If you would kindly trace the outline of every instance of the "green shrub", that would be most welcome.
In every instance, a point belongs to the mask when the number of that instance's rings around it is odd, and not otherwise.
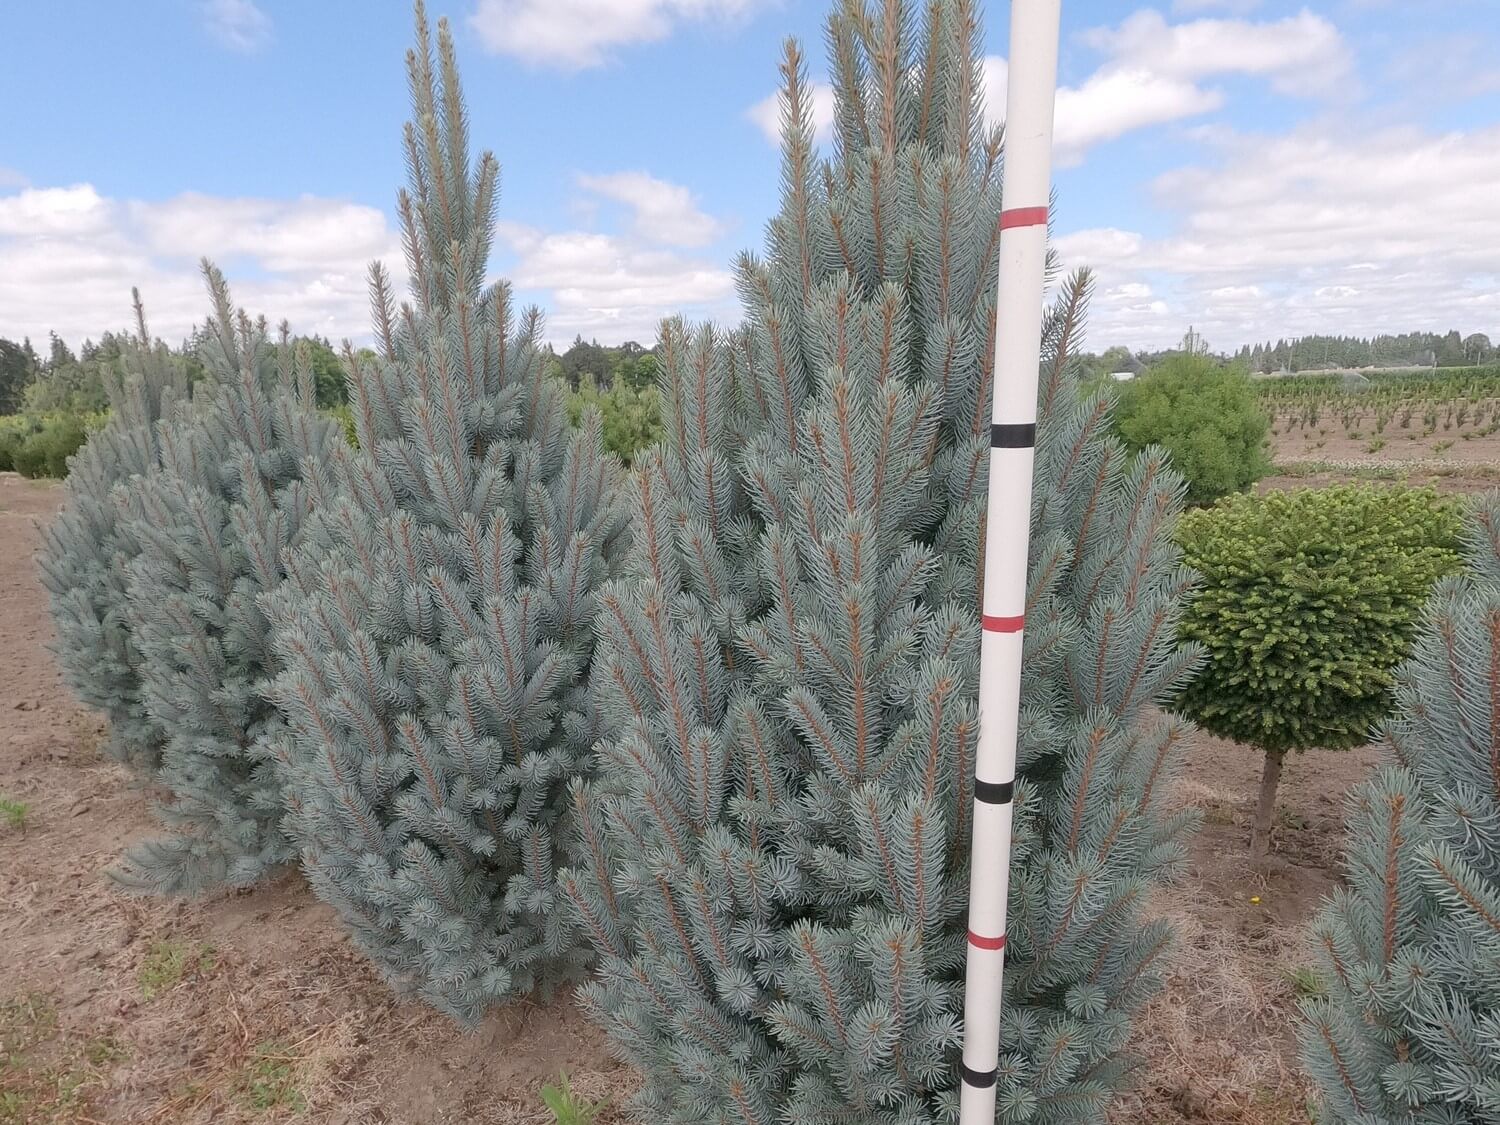
[[[101,424],[105,416],[100,414],[58,413],[49,415],[22,415],[4,419],[5,426],[0,427],[0,469],[10,469],[30,478],[48,477],[61,479],[67,476],[69,458],[83,445],[91,432]]]
[[[657,441],[661,437],[662,427],[660,398],[656,385],[634,387],[625,378],[616,378],[606,391],[593,382],[585,382],[569,396],[567,406],[570,423],[575,427],[579,425],[585,411],[591,408],[600,411],[605,449],[617,455],[628,464],[636,453]]]
[[[28,415],[0,415],[0,471],[16,471],[15,456],[18,450],[39,427],[39,422],[35,417]]]
[[[1188,503],[1205,505],[1228,493],[1245,490],[1271,469],[1267,446],[1269,418],[1260,405],[1248,377],[1237,368],[1220,366],[1209,357],[1183,355],[1170,357],[1142,377],[1123,385],[1114,418],[1119,437],[1133,453],[1153,444],[1163,446],[1171,456],[1174,468],[1188,480]]]
[[[1342,749],[1363,743],[1389,710],[1394,669],[1408,653],[1420,610],[1436,580],[1458,568],[1459,509],[1432,490],[1343,485],[1317,490],[1278,491],[1263,497],[1235,496],[1183,517],[1178,533],[1187,563],[1202,575],[1202,589],[1182,620],[1181,638],[1202,643],[1210,656],[1201,674],[1179,698],[1182,708],[1211,732],[1259,747],[1267,755],[1252,850],[1258,855],[1266,851],[1276,784],[1286,752],[1316,747]]]
[[[357,424],[350,406],[345,404],[322,408],[322,413],[339,424],[350,448],[359,448]]]

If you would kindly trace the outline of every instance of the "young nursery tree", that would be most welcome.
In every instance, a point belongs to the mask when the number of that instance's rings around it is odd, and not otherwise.
[[[633,386],[624,375],[617,373],[606,389],[590,379],[582,381],[578,389],[569,395],[567,407],[570,423],[579,425],[588,411],[596,411],[600,414],[605,448],[620,457],[627,465],[643,449],[660,439],[662,431],[660,396],[656,385]]]
[[[344,497],[321,516],[319,537],[293,559],[294,577],[269,603],[286,668],[271,690],[288,723],[281,753],[289,811],[287,826],[316,893],[338,910],[358,943],[394,982],[458,1018],[473,1021],[494,1001],[577,976],[591,958],[567,911],[556,907],[555,874],[566,852],[567,785],[583,770],[595,733],[584,695],[596,592],[607,578],[627,521],[619,462],[604,452],[597,413],[570,428],[562,383],[544,376],[538,312],[514,316],[508,284],[483,284],[494,221],[497,163],[487,152],[471,167],[465,113],[449,26],[439,23],[436,82],[425,13],[417,6],[417,46],[407,57],[415,113],[404,134],[410,186],[397,199],[413,299],[397,310],[383,268],[371,268],[377,357],[349,359],[359,448],[340,459]]]
[[[281,555],[296,543],[313,504],[327,504],[325,462],[343,443],[338,426],[315,411],[311,369],[268,340],[266,324],[234,311],[223,275],[206,261],[203,268],[215,312],[198,345],[207,376],[194,395],[194,407],[157,424],[161,471],[117,491],[121,532],[129,544],[125,613],[131,637],[139,651],[140,695],[147,713],[166,738],[151,780],[169,795],[159,812],[170,833],[132,846],[117,877],[130,885],[163,893],[193,893],[219,884],[246,884],[293,855],[279,827],[282,811],[275,770],[265,760],[274,711],[261,695],[260,681],[275,670],[260,595],[277,587],[285,576]]]
[[[1500,713],[1492,702],[1500,698],[1500,493],[1480,500],[1466,536],[1471,570],[1441,583],[1428,607],[1412,657],[1397,673],[1395,717],[1386,732],[1398,762],[1352,793],[1349,808],[1349,885],[1336,890],[1313,928],[1328,998],[1306,1001],[1300,1033],[1306,1065],[1322,1091],[1323,1121],[1336,1125],[1500,1122]]]
[[[1182,637],[1205,646],[1209,660],[1178,702],[1203,728],[1262,750],[1265,760],[1252,837],[1251,854],[1259,858],[1269,851],[1276,791],[1286,753],[1314,748],[1343,749],[1364,743],[1389,710],[1394,669],[1408,653],[1420,610],[1436,580],[1457,567],[1458,511],[1432,490],[1342,486],[1235,496],[1183,517],[1178,532],[1188,565],[1203,575],[1202,587],[1182,620]]]
[[[112,409],[108,421],[74,457],[68,478],[66,503],[44,533],[39,565],[43,584],[49,593],[56,640],[54,650],[68,684],[81,701],[103,713],[111,724],[107,752],[116,759],[146,771],[156,768],[165,736],[142,702],[140,656],[126,611],[127,567],[138,546],[121,531],[121,511],[113,491],[120,482],[152,476],[161,467],[157,423],[187,395],[185,368],[172,357],[164,344],[150,340],[139,292],[133,291],[137,336],[122,343],[119,366],[105,382]]]
[[[606,590],[593,684],[608,727],[597,781],[573,787],[584,858],[559,880],[600,953],[601,973],[582,995],[623,1056],[646,1077],[636,1105],[644,1121],[937,1123],[956,1112],[980,623],[977,614],[993,347],[1000,135],[980,135],[978,25],[970,0],[937,0],[919,31],[910,4],[889,0],[877,15],[843,5],[828,23],[836,97],[833,162],[815,163],[808,81],[795,43],[783,63],[783,198],[764,261],[746,254],[737,270],[750,321],[730,336],[669,324],[660,349],[666,440],[636,462],[634,574]],[[1186,726],[1154,706],[1178,690],[1198,654],[1174,642],[1179,607],[1191,581],[1169,536],[1183,487],[1155,449],[1133,461],[1109,434],[1106,399],[1079,396],[1070,360],[1090,281],[1071,278],[1048,325],[1040,420],[1000,1103],[1002,1121],[1096,1122],[1126,1073],[1130,1015],[1152,991],[1169,930],[1141,916],[1149,885],[1174,867],[1189,820],[1163,808]]]
[[[1170,357],[1140,377],[1122,385],[1113,418],[1118,435],[1132,453],[1156,444],[1166,449],[1176,470],[1186,478],[1189,504],[1207,504],[1228,493],[1246,490],[1271,468],[1267,447],[1269,419],[1257,400],[1247,375],[1237,367],[1227,366],[1205,355],[1181,354]]]

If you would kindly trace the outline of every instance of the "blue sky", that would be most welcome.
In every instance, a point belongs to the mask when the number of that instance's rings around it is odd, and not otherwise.
[[[1500,337],[1500,3],[1495,0],[1160,0],[1156,7],[1097,0],[1064,0],[1055,236],[1066,263],[1099,271],[1090,345],[1165,346],[1195,324],[1216,347],[1304,332],[1456,327]],[[53,328],[72,341],[127,322],[130,284],[140,284],[156,331],[176,338],[206,310],[194,262],[211,254],[251,308],[335,338],[367,336],[363,267],[373,256],[400,262],[390,204],[402,175],[397,139],[407,109],[402,60],[412,29],[404,2],[189,0],[23,4],[0,5],[8,61],[0,82],[0,335],[42,339]],[[824,75],[819,0],[438,0],[430,8],[453,19],[477,144],[492,148],[502,162],[501,239],[494,266],[547,311],[552,339],[652,340],[661,315],[736,316],[729,265],[736,250],[758,244],[778,190],[775,150],[765,132],[783,36],[802,39],[816,80]],[[1003,101],[1008,4],[984,3],[986,70],[996,112]]]

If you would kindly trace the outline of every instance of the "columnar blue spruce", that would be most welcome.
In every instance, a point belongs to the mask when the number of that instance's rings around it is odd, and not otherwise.
[[[67,481],[67,501],[45,533],[39,562],[42,580],[49,593],[56,640],[54,650],[68,684],[81,701],[105,714],[111,724],[107,752],[116,759],[149,771],[157,764],[164,735],[143,706],[140,691],[139,653],[132,638],[126,612],[127,565],[135,545],[121,533],[115,486],[151,475],[160,467],[156,425],[175,402],[187,400],[185,369],[162,342],[150,340],[139,292],[133,290],[137,335],[124,341],[119,368],[105,384],[110,402],[110,418],[73,459]]]
[[[310,368],[294,361],[289,346],[274,347],[265,324],[233,309],[223,276],[208,263],[203,265],[215,312],[198,345],[205,373],[190,410],[179,411],[157,425],[162,471],[117,490],[122,531],[137,551],[128,566],[126,617],[140,653],[141,702],[167,739],[151,780],[168,794],[159,811],[169,833],[131,847],[118,877],[144,890],[193,893],[219,884],[246,884],[292,856],[283,833],[276,772],[266,760],[275,712],[260,692],[260,682],[273,671],[268,622],[257,600],[285,578],[281,555],[296,542],[312,506],[326,502],[324,463],[344,442],[338,425],[316,413]]]
[[[969,0],[937,0],[919,31],[907,3],[891,0],[876,13],[845,5],[828,22],[836,103],[833,161],[816,164],[803,59],[791,43],[783,68],[783,199],[764,260],[746,255],[737,268],[749,323],[728,336],[671,324],[661,341],[666,443],[637,461],[634,575],[606,590],[593,682],[607,724],[598,779],[573,788],[585,858],[560,879],[600,954],[600,973],[582,996],[623,1057],[646,1076],[635,1106],[643,1121],[693,1123],[939,1122],[956,1112],[980,623],[977,614],[992,359],[1001,136],[980,133],[978,26]],[[1090,279],[1072,277],[1046,324],[1000,1100],[1003,1122],[1097,1122],[1127,1070],[1130,1016],[1153,991],[1170,932],[1142,917],[1148,887],[1180,861],[1187,820],[1164,807],[1186,726],[1153,706],[1178,689],[1199,655],[1173,642],[1179,606],[1191,582],[1168,535],[1184,489],[1156,449],[1130,460],[1107,432],[1108,399],[1080,394],[1071,359]]]
[[[1313,928],[1327,997],[1305,1002],[1301,1035],[1306,1063],[1321,1090],[1324,1122],[1357,1125],[1493,1125],[1500,1120],[1500,705],[1500,493],[1480,500],[1468,536],[1469,572],[1438,584],[1412,657],[1397,674],[1397,714],[1386,731],[1397,761],[1352,794],[1349,807],[1348,885],[1335,892]]]
[[[578,976],[590,959],[588,947],[555,894],[556,871],[565,858],[567,785],[583,768],[596,733],[587,712],[584,674],[592,651],[594,606],[627,522],[619,463],[604,452],[597,413],[572,430],[561,385],[543,376],[539,313],[513,314],[508,285],[482,283],[492,236],[497,164],[488,152],[470,166],[464,109],[448,27],[439,24],[440,83],[435,83],[425,18],[418,7],[418,48],[407,57],[415,112],[405,134],[410,186],[398,199],[412,290],[411,303],[395,309],[384,271],[371,271],[378,358],[355,364],[352,381],[360,450],[342,468],[346,495],[323,519],[324,556],[305,551],[274,611],[286,667],[273,692],[288,721],[289,827],[315,891],[339,911],[357,941],[394,982],[460,1019],[475,1020],[491,1002]]]

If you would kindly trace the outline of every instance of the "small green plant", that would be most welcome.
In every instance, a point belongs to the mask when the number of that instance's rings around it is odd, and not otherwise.
[[[235,1080],[234,1086],[236,1094],[243,1105],[257,1113],[283,1109],[298,1113],[306,1107],[306,1098],[298,1087],[297,1059],[291,1056],[284,1045],[274,1042],[258,1044],[254,1057]]]
[[[50,998],[38,992],[0,1002],[0,1125],[54,1125],[83,1120],[82,1092],[96,1074],[93,1067],[84,1065],[84,1056],[61,1034],[56,1006]]]
[[[1451,448],[1454,444],[1452,438],[1434,443],[1433,449],[1434,453],[1442,453]]]
[[[123,1059],[127,1053],[124,1046],[117,1040],[110,1036],[105,1036],[88,1041],[84,1049],[84,1057],[93,1066],[100,1066]]]
[[[144,1000],[151,1000],[177,985],[189,975],[205,975],[212,971],[215,963],[214,952],[210,946],[203,944],[194,947],[184,942],[168,939],[155,942],[149,948],[139,971],[138,978]]]
[[[322,413],[339,424],[343,431],[344,437],[349,446],[356,449],[359,447],[357,425],[351,408],[347,403],[331,407],[323,408]]]
[[[1366,452],[1370,454],[1375,454],[1385,447],[1386,443],[1386,439],[1382,438],[1376,438],[1368,443],[1365,448]]]
[[[23,802],[7,798],[0,797],[0,817],[10,829],[24,831],[29,810],[29,805]]]
[[[1327,987],[1318,971],[1310,966],[1301,965],[1285,969],[1283,975],[1296,996],[1300,998],[1322,997],[1327,995]]]
[[[55,1005],[42,993],[29,994],[0,1003],[0,1062],[8,1067],[17,1065],[26,1052],[55,1035],[58,1027],[58,1019]]]
[[[556,1084],[545,1085],[540,1092],[543,1102],[551,1112],[557,1125],[587,1125],[594,1122],[607,1103],[603,1102],[593,1103],[583,1098],[572,1090],[569,1077],[566,1073],[561,1073]]]

